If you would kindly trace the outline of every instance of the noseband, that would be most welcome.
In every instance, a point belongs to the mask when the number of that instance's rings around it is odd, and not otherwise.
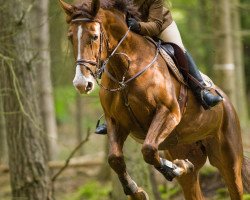
[[[102,50],[103,50],[104,35],[101,23],[100,21],[91,19],[89,18],[76,18],[78,19],[74,19],[70,22],[74,23],[77,22],[95,22],[99,23],[101,31],[100,36],[100,43],[99,48],[98,55],[95,61],[84,59],[77,59],[76,61],[76,65],[80,65],[85,67],[90,73],[94,78],[97,84],[102,88],[110,92],[115,92],[120,91],[126,88],[129,82],[133,81],[135,79],[144,73],[147,69],[153,65],[153,64],[157,59],[159,54],[160,42],[159,42],[157,46],[157,50],[155,56],[151,62],[140,71],[137,73],[132,77],[127,80],[125,76],[130,66],[130,60],[128,55],[124,53],[117,53],[117,50],[122,43],[126,38],[128,35],[130,31],[130,26],[124,36],[120,40],[117,45],[107,58],[103,61],[101,59]],[[121,55],[125,57],[127,59],[128,63],[128,67],[124,74],[122,78],[122,81],[117,80],[107,69],[107,65],[109,61],[114,55]],[[107,88],[98,81],[98,80],[103,72],[107,74],[110,79],[119,85],[117,88]],[[96,67],[97,68],[96,72],[94,72],[85,64],[89,64]],[[109,42],[105,36],[107,48],[109,51]]]

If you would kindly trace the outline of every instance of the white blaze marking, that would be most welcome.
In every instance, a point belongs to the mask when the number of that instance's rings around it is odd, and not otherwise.
[[[80,65],[77,65],[76,67],[76,71],[75,76],[73,81],[73,85],[76,87],[78,85],[82,85],[86,86],[88,82],[89,82],[93,83],[93,87],[91,91],[87,92],[90,93],[94,88],[94,80],[92,76],[86,77],[82,74]],[[78,49],[78,51],[77,60],[81,59],[81,41],[83,30],[80,24],[78,27],[77,35]]]
[[[77,37],[78,39],[78,54],[77,59],[81,59],[81,44],[82,32],[82,28],[80,24],[78,27]]]
[[[97,23],[95,25],[95,34],[99,36],[100,34],[100,25],[101,24]]]

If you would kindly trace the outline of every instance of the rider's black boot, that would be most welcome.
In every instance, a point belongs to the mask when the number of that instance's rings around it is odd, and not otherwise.
[[[95,133],[98,134],[103,135],[107,134],[107,127],[106,122],[105,122],[101,124],[100,124],[102,117],[103,119],[104,113],[98,120],[96,126],[96,128]]]
[[[98,134],[103,135],[107,134],[107,126],[104,122],[104,124],[97,125],[96,128],[95,133]]]
[[[194,94],[203,107],[204,109],[208,109],[216,105],[221,101],[224,99],[221,96],[212,94],[211,92],[203,87],[201,87],[207,85],[205,84],[201,75],[191,55],[187,52],[186,51],[185,55],[188,62],[189,72],[189,73],[193,78],[188,77],[188,83]],[[192,79],[194,78],[195,80]]]

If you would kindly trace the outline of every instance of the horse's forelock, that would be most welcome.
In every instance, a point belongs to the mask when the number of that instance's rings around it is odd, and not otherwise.
[[[73,11],[71,15],[69,17],[68,15],[67,21],[68,23],[72,20],[80,16],[90,18],[92,18],[90,10],[91,1],[84,1],[84,2],[81,0],[82,1],[77,1],[76,3],[72,5],[73,7]]]

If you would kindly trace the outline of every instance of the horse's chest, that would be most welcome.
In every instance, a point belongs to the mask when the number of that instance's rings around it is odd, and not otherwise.
[[[149,126],[152,119],[154,110],[154,106],[152,102],[147,101],[149,98],[141,96],[136,96],[131,94],[127,96],[123,95],[124,94],[121,94],[114,96],[111,98],[109,98],[109,103],[105,102],[104,105],[104,110],[106,110],[109,114],[111,116],[122,126],[130,131],[134,131],[139,132],[142,126],[146,130]]]

